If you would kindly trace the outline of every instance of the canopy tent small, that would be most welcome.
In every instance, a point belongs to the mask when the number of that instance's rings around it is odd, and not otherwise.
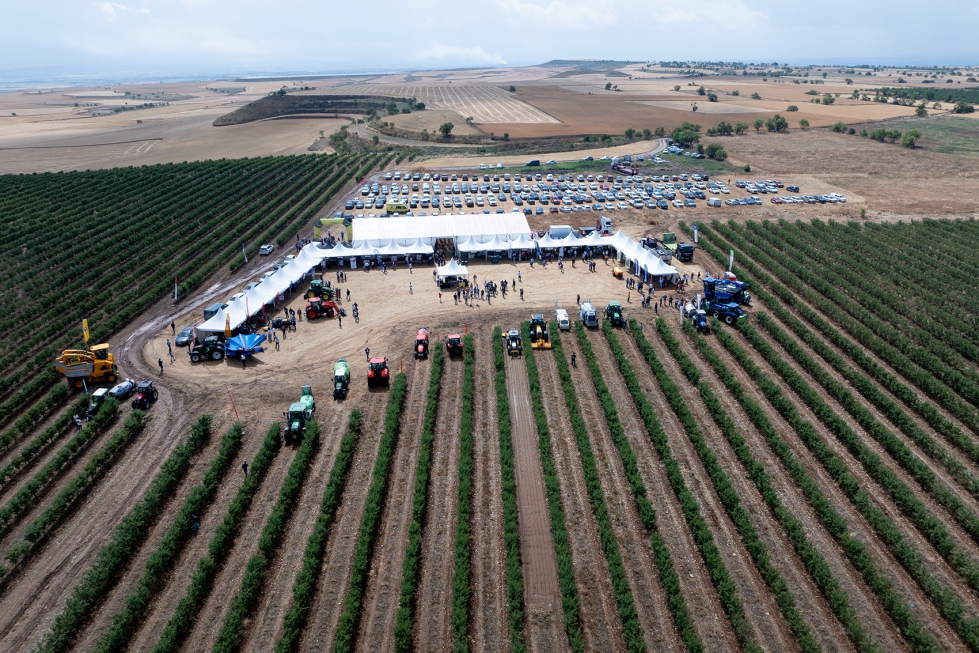
[[[612,246],[611,237],[601,235],[597,232],[592,232],[587,236],[580,238],[578,242],[578,246],[591,247],[595,247]]]
[[[460,264],[453,258],[446,264],[436,268],[437,275],[441,277],[460,276],[465,276],[469,274],[466,266]]]
[[[225,347],[227,356],[231,358],[236,358],[243,355],[247,357],[265,350],[259,345],[266,340],[265,334],[242,334],[229,339]]]
[[[470,253],[484,251],[487,249],[484,244],[471,237],[457,246],[457,251],[465,253]]]
[[[510,249],[517,250],[532,250],[536,249],[535,241],[524,234],[522,234],[518,237],[510,240],[507,245]]]

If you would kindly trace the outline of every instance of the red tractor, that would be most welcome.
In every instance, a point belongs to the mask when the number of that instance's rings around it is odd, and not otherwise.
[[[152,380],[144,380],[139,383],[136,388],[136,394],[132,401],[132,407],[135,409],[147,410],[152,402],[158,400],[158,391],[154,386]]]
[[[386,358],[382,357],[378,357],[369,359],[368,380],[368,387],[374,387],[380,385],[389,385],[390,379],[389,367]]]
[[[423,327],[418,330],[416,337],[414,356],[419,359],[428,357],[429,347],[428,328]]]
[[[338,310],[334,301],[330,300],[325,300],[320,297],[313,297],[308,300],[306,308],[306,316],[308,320],[313,320],[319,317],[324,317],[331,318],[337,315]]]
[[[462,357],[464,353],[464,347],[462,338],[460,334],[450,334],[447,338],[446,343],[447,351],[450,358],[455,356]]]

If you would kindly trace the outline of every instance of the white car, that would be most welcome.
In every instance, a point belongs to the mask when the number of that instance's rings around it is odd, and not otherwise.
[[[679,208],[683,208],[684,206],[683,200],[675,199],[672,202],[673,206]]]
[[[623,201],[621,201],[617,203],[616,207],[620,210],[624,210],[628,208],[628,205]]]
[[[266,281],[266,280],[274,275],[275,271],[270,271],[263,274],[260,279],[260,283]]]
[[[270,244],[263,244],[259,250],[260,255],[265,256],[269,255],[274,251],[274,246]]]
[[[284,256],[283,263],[288,264],[295,260],[296,256],[294,255],[289,255],[285,257]]]

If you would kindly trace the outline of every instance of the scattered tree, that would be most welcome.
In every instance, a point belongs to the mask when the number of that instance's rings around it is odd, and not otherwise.
[[[474,118],[471,116],[465,118],[465,121],[467,125],[472,125],[474,121]]]
[[[633,128],[627,128],[624,133],[625,137],[630,141],[634,139],[636,135],[636,130]]]
[[[928,113],[924,101],[916,107],[915,113],[917,117],[927,117]]]
[[[851,78],[847,78],[846,77],[845,82],[847,85],[851,85],[853,84],[853,80]]]
[[[710,158],[719,161],[725,160],[728,156],[723,146],[718,143],[710,143],[706,149],[706,155]]]
[[[648,128],[644,128],[642,131],[643,137],[645,140],[649,140],[652,136],[652,131]]]
[[[744,172],[749,173],[751,172],[751,168],[749,164],[746,164],[743,169]]]
[[[698,153],[700,154],[704,154],[704,146],[702,143],[698,143],[696,148]]]
[[[679,85],[675,85],[674,87],[674,91],[679,91],[681,87]]]
[[[915,142],[921,135],[920,131],[916,129],[912,129],[904,133],[901,142],[901,146],[905,148],[914,149],[915,147]]]
[[[789,127],[787,120],[779,114],[775,114],[772,118],[766,121],[765,125],[769,132],[779,133],[788,131]]]
[[[507,142],[508,142],[510,137],[509,133],[504,133],[503,136],[504,141]]]
[[[822,98],[822,103],[825,105],[829,105],[834,103],[835,102],[835,98],[832,94],[826,93]]]
[[[825,80],[826,77],[827,79],[828,73],[824,72],[823,71],[822,76]]]
[[[454,124],[450,122],[447,122],[440,125],[439,130],[443,135],[444,138],[447,139],[451,138],[451,133],[454,127]]]
[[[608,142],[612,140],[611,136],[607,134],[603,134],[599,139],[603,142]]]
[[[739,96],[740,94],[739,90],[735,90],[731,92],[732,97],[733,96]]]
[[[786,110],[786,111],[791,112],[797,112],[798,110],[798,106],[796,105],[789,105]]]
[[[427,129],[423,129],[421,133],[421,138],[424,142],[429,140],[429,133]]]
[[[752,99],[760,100],[761,98],[760,94],[757,92],[753,92],[751,96]]]
[[[698,110],[698,106],[696,102],[692,104],[692,111],[695,112]]]
[[[660,137],[665,137],[666,132],[664,127],[657,127],[654,132],[655,136]]]
[[[706,94],[706,90],[704,86],[700,86],[697,92],[697,94],[701,96],[705,96]]]
[[[756,132],[760,132],[760,129],[765,125],[765,121],[761,118],[757,118],[753,123],[753,125],[756,130]]]
[[[742,135],[748,130],[749,126],[748,124],[741,122],[737,122],[734,127],[734,132],[738,135]]]
[[[810,125],[809,121],[806,119],[801,119],[799,122],[800,127],[802,130],[806,130]]]
[[[975,110],[974,106],[970,103],[964,100],[956,102],[952,110],[952,113],[959,114],[973,113]]]
[[[377,146],[379,142],[379,137],[378,135],[374,135],[372,138],[372,141],[375,146]]]
[[[510,93],[511,92],[515,92],[516,90],[516,89],[514,85],[510,85],[508,89]]]
[[[849,127],[841,121],[833,124],[829,127],[830,131],[838,133],[845,133]]]
[[[711,92],[712,93],[709,93],[707,97],[709,102],[717,102],[718,98],[718,97],[715,93]]]
[[[611,90],[612,86],[612,84],[611,82],[607,82],[605,86],[605,90]]]

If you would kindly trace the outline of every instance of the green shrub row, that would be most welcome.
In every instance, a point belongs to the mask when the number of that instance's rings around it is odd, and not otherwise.
[[[579,404],[557,324],[553,322],[549,327],[554,355],[569,416],[577,445],[590,504],[597,523],[598,533],[606,559],[627,649],[631,651],[646,651],[643,628],[639,622],[634,600],[604,495],[587,427],[580,413]],[[614,404],[603,381],[592,350],[581,322],[575,322],[577,336],[587,362],[610,429],[615,433],[614,438],[623,435]]]
[[[193,535],[191,527],[193,514],[202,515],[213,499],[221,482],[229,469],[240,446],[243,435],[243,426],[236,422],[223,437],[218,454],[211,463],[201,482],[193,488],[185,499],[162,539],[148,559],[143,571],[126,597],[124,607],[112,617],[111,623],[101,635],[94,648],[96,652],[103,653],[125,650],[152,600],[162,587],[167,578],[171,574],[184,547]]]
[[[280,487],[277,501],[266,521],[258,541],[258,552],[249,559],[241,583],[241,591],[232,599],[212,652],[227,653],[240,650],[246,621],[250,619],[265,587],[266,575],[278,552],[294,509],[298,501],[306,475],[318,449],[320,428],[317,421],[309,421],[301,444]],[[270,429],[271,434],[274,430],[276,441],[279,436],[279,424],[275,422]]]
[[[292,603],[284,618],[284,633],[276,643],[275,653],[288,653],[298,650],[301,636],[307,622],[317,585],[331,525],[340,504],[346,476],[352,463],[356,441],[360,433],[362,414],[358,408],[351,412],[346,431],[341,439],[339,450],[334,461],[313,530],[307,542],[300,570],[294,582]]]
[[[55,620],[51,630],[36,649],[45,653],[68,651],[73,647],[77,636],[117,583],[144,541],[166,504],[186,475],[192,458],[199,453],[210,438],[211,415],[202,415],[193,425],[189,436],[172,451],[140,501],[127,515],[115,530],[109,542],[101,547],[89,569],[71,591],[64,610]]]
[[[862,376],[843,362],[842,358],[823,343],[797,318],[779,303],[778,299],[757,283],[753,284],[752,290],[784,324],[788,325],[798,337],[810,346],[905,433],[931,454],[938,451],[919,435],[920,431],[894,402],[886,397],[872,381],[876,381],[927,422],[950,443],[975,461],[979,462],[979,447],[954,424],[926,401],[919,399],[918,394],[877,363],[864,352],[862,347],[844,336],[833,326],[805,304],[797,300],[791,291],[777,282],[750,261],[743,261],[741,265],[748,267],[753,275],[771,289],[786,305],[791,307],[870,376],[870,380]],[[726,256],[708,243],[702,241],[701,246],[719,261],[727,261]],[[954,473],[955,462],[942,462]],[[961,408],[966,409],[965,405],[959,402]]]
[[[538,436],[538,445],[549,509],[551,530],[555,548],[557,569],[562,601],[565,627],[572,651],[584,651],[585,645],[582,631],[579,598],[574,576],[574,570],[569,537],[561,501],[560,480],[555,466],[548,423],[542,395],[536,357],[531,349],[531,355],[526,357],[526,365],[531,402]],[[524,342],[531,342],[529,322],[522,322],[521,333]],[[558,332],[552,327],[553,332]]]
[[[21,386],[16,393],[0,405],[0,422],[5,420],[28,404],[30,400],[49,388],[60,380],[61,376],[55,371],[53,367],[49,367]]]
[[[7,449],[14,441],[55,410],[67,402],[70,393],[68,387],[64,384],[59,384],[50,389],[47,395],[33,406],[0,435],[0,453]],[[79,410],[79,404],[83,410],[84,406],[79,399],[68,416],[69,417]],[[0,474],[0,479],[4,478]]]
[[[752,636],[750,626],[745,616],[741,597],[713,537],[710,527],[701,514],[699,503],[686,484],[677,461],[671,451],[668,438],[642,388],[639,380],[613,330],[603,324],[603,330],[627,387],[646,426],[651,440],[664,465],[670,485],[681,506],[695,543],[717,592],[722,606],[743,648],[747,651],[761,651]],[[583,329],[580,325],[577,329],[582,349],[594,377],[600,379],[600,370],[592,348],[584,335]],[[603,406],[607,403],[614,407],[613,397],[609,394],[603,399]]]
[[[108,398],[101,409],[86,426],[64,444],[55,456],[37,472],[25,485],[20,488],[7,505],[0,509],[0,533],[4,532],[19,519],[58,476],[60,472],[80,454],[88,444],[101,434],[112,424],[119,414],[119,404],[114,398]]]
[[[460,445],[458,467],[457,504],[457,518],[454,553],[454,567],[452,591],[452,648],[455,653],[467,653],[469,645],[468,633],[471,565],[471,532],[474,459],[473,458],[474,438],[472,421],[475,365],[475,340],[470,333],[463,338],[464,352],[464,371],[462,403],[460,421]]]
[[[408,531],[408,538],[403,566],[398,610],[394,627],[394,646],[396,651],[412,651],[412,628],[415,596],[418,585],[421,558],[422,530],[425,518],[436,422],[444,362],[444,347],[435,346],[432,357],[430,377],[416,469],[412,508],[412,517]]]
[[[495,327],[493,333],[495,384],[500,450],[502,497],[504,516],[504,548],[507,588],[508,622],[511,651],[515,653],[523,653],[527,650],[524,635],[524,597],[519,535],[518,512],[516,497],[515,469],[509,401],[506,384],[505,353],[501,327]]]
[[[931,513],[911,488],[883,463],[879,456],[863,443],[859,437],[821,398],[808,384],[803,377],[792,369],[757,331],[750,329],[743,329],[745,337],[783,380],[860,463],[869,476],[874,479],[891,498],[900,511],[908,518],[935,549],[974,589],[979,587],[979,566],[968,552],[958,546],[943,521]],[[934,492],[932,486],[924,485],[924,489],[940,503],[943,494]]]
[[[962,605],[954,593],[927,569],[922,554],[908,543],[890,517],[874,504],[869,494],[810,423],[801,418],[792,402],[784,396],[779,385],[767,376],[725,330],[720,328],[715,332],[719,341],[756,384],[769,402],[789,424],[848,499],[864,517],[893,555],[929,596],[940,612],[967,642],[974,639],[978,623],[963,617]],[[773,450],[782,460],[805,493],[822,521],[861,574],[868,586],[878,597],[896,625],[915,650],[926,651],[938,649],[937,643],[915,616],[906,601],[874,563],[871,555],[857,538],[851,534],[845,519],[836,512],[800,463],[795,459],[787,445],[776,433],[760,410],[746,408]],[[731,392],[743,392],[735,385]],[[730,381],[718,370],[727,385]]]
[[[799,610],[794,596],[781,573],[773,563],[767,546],[761,539],[749,513],[743,505],[737,492],[711,448],[682,395],[679,386],[671,379],[635,320],[631,320],[630,328],[648,365],[652,370],[671,408],[676,415],[710,479],[719,498],[757,569],[771,591],[783,615],[796,637],[799,648],[803,651],[815,652],[821,648]],[[681,368],[692,384],[706,388],[706,384],[701,384],[699,372],[690,359],[683,354],[678,343],[672,336],[663,318],[658,318],[656,322],[657,330],[674,358],[678,359]]]
[[[353,649],[363,599],[369,575],[374,542],[380,525],[383,503],[391,461],[399,436],[399,420],[407,390],[407,376],[402,372],[395,377],[391,387],[390,397],[378,452],[372,474],[372,480],[367,495],[359,533],[351,566],[351,576],[342,614],[338,620],[333,648],[336,653],[342,653]]]
[[[856,650],[869,653],[880,650],[878,644],[873,641],[832,571],[828,562],[806,534],[806,526],[782,503],[776,488],[761,462],[756,459],[737,426],[708,384],[700,379],[699,373],[690,358],[681,348],[679,343],[668,329],[657,322],[657,327],[672,356],[680,363],[685,375],[690,382],[696,384],[705,406],[722,434],[728,442],[749,479],[754,483],[759,493],[791,543],[814,583],[818,587],[847,633]],[[706,345],[706,341],[698,337],[690,322],[685,322],[684,331],[695,340],[698,348]],[[632,325],[635,337],[641,348],[645,348],[646,336]],[[742,395],[735,397],[740,401]]]
[[[73,416],[85,410],[89,400],[88,396],[84,396],[79,399],[57,418],[53,424],[36,436],[14,456],[0,472],[0,489],[6,485],[26,469],[34,461],[36,456],[48,445],[63,434],[71,427],[75,425]],[[60,385],[55,388],[65,388]]]
[[[215,533],[208,544],[207,552],[199,560],[186,592],[179,601],[153,649],[154,653],[171,653],[179,650],[191,632],[199,611],[203,607],[213,588],[213,583],[234,547],[237,536],[253,500],[280,447],[278,424],[273,424],[266,433],[263,444],[249,465],[244,481],[239,487]]]

